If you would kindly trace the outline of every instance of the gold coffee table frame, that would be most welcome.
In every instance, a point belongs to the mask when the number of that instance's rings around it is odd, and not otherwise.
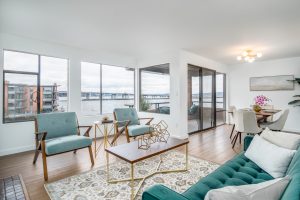
[[[115,134],[114,127],[113,119],[108,121],[95,121],[94,124],[94,144],[95,158],[96,158],[103,144],[105,150],[108,146],[114,146],[109,142],[108,138],[111,133]],[[97,130],[98,130],[100,134],[100,138],[101,136],[103,137],[103,141],[98,143],[100,144],[98,146],[97,144]],[[103,127],[103,130],[101,130],[101,127]],[[116,145],[116,142],[113,144]]]
[[[137,156],[133,159],[129,159],[124,156],[125,154],[121,153],[123,151],[131,149],[137,151],[146,151],[148,150],[138,149],[137,146],[138,146],[136,141],[131,143],[129,143],[106,149],[106,158],[107,182],[110,183],[114,183],[130,181],[131,193],[131,200],[134,200],[142,185],[146,179],[156,174],[163,173],[165,173],[184,172],[188,170],[188,145],[189,141],[187,140],[181,140],[173,138],[170,138],[171,142],[169,141],[172,144],[168,145],[165,143],[162,145],[163,147],[148,154],[147,153],[142,157]],[[171,150],[183,146],[185,146],[185,166],[184,168],[168,170],[159,170],[160,167],[163,161],[161,155],[161,154]],[[130,165],[130,178],[124,179],[112,180],[110,179],[109,168],[109,154],[111,154],[126,161],[131,164]],[[134,177],[134,164],[138,162],[157,155],[161,156],[160,157],[160,161],[156,167],[155,171],[143,177]],[[137,180],[141,180],[138,185],[136,190],[135,192],[134,185],[134,181]],[[161,145],[163,143],[156,143],[157,145]],[[133,146],[135,146],[135,149],[129,148]],[[132,145],[132,143],[135,143],[135,145]],[[127,144],[128,148],[125,148]],[[119,151],[121,154],[117,153]],[[126,153],[130,154],[130,152]],[[131,157],[133,156],[129,156],[127,157]],[[120,148],[118,147],[123,146]]]

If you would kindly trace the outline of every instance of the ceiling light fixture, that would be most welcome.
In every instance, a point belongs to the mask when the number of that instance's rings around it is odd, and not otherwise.
[[[256,52],[252,50],[246,50],[242,52],[240,56],[237,56],[237,60],[239,61],[243,61],[243,60],[250,63],[254,62],[256,59],[262,57],[262,53],[260,52]]]

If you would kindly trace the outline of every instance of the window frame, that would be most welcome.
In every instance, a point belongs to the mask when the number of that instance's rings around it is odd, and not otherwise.
[[[147,67],[139,68],[138,69],[139,76],[138,79],[138,83],[139,93],[138,97],[139,107],[139,112],[152,113],[152,112],[146,111],[142,111],[141,108],[140,103],[141,105],[142,91],[142,77],[141,72],[142,74],[143,69],[150,67],[152,67],[162,65],[168,65],[169,75],[168,73],[169,77],[169,101],[170,99],[171,100],[171,72],[170,63],[161,63],[163,64],[152,65]],[[155,114],[160,114],[168,116],[169,115],[170,117],[171,113],[171,106],[172,105],[170,105],[170,113],[169,114],[163,113],[153,112],[154,115]],[[171,104],[171,101],[170,101],[170,103]]]
[[[134,80],[133,85],[134,107],[136,108],[137,104],[136,106],[136,70],[134,67],[126,67],[117,65],[100,63],[94,62],[85,61],[81,61],[80,64],[81,69],[80,72],[81,76],[82,74],[82,63],[89,63],[99,65],[100,71],[100,75],[99,73],[100,78],[100,82],[99,87],[100,95],[99,103],[100,109],[100,113],[96,114],[85,114],[84,115],[82,111],[82,99],[80,100],[81,104],[81,106],[80,110],[84,117],[85,116],[99,116],[107,114],[113,114],[111,113],[103,113],[103,108],[102,110],[103,105],[102,101],[103,89],[103,78],[102,80],[103,72],[103,65],[115,67],[123,68],[127,69],[126,68],[132,69],[133,73],[133,78]],[[81,90],[82,88],[82,78],[81,80]],[[79,92],[82,93],[82,90]],[[80,96],[81,98],[81,95]]]
[[[41,57],[49,57],[68,60],[67,61],[67,99],[68,97],[67,104],[68,102],[67,109],[66,113],[67,112],[69,111],[69,65],[70,63],[68,58],[64,58],[53,56],[44,55],[36,53],[29,52],[16,50],[7,49],[3,49],[3,76],[3,82],[2,80],[3,85],[3,89],[2,100],[3,100],[2,107],[2,123],[5,124],[16,123],[34,121],[34,119],[22,120],[17,121],[5,122],[5,110],[4,106],[5,102],[5,74],[20,74],[33,75],[37,76],[37,93],[40,94],[41,78]],[[4,64],[4,52],[7,51],[21,53],[35,55],[38,57],[38,68],[37,72],[22,71],[16,70],[6,70]],[[40,105],[41,107],[40,95],[37,95],[37,113],[35,114],[40,114]]]

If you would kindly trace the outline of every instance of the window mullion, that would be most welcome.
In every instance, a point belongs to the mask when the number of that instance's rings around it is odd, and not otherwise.
[[[102,106],[103,106],[102,99],[102,64],[100,64],[100,97],[99,95],[100,101],[100,115],[104,114],[101,112],[103,111]]]
[[[38,55],[38,70],[37,85],[37,112],[39,115],[40,111],[40,104],[41,106],[40,99],[41,94],[40,87],[41,89],[40,85],[41,81],[40,82],[41,67],[41,57],[42,56]]]

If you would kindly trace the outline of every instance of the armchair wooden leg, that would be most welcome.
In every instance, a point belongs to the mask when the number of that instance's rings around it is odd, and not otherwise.
[[[38,158],[40,151],[36,149],[35,152],[34,159],[33,160],[33,164],[35,164]]]
[[[126,127],[125,133],[127,141],[127,143],[130,143],[130,139],[129,134],[127,129]]]
[[[76,154],[77,150],[74,150],[73,153]]]
[[[49,180],[48,179],[47,163],[47,162],[45,150],[45,141],[41,141],[42,152],[43,164],[44,178],[45,181]]]
[[[92,147],[90,146],[88,147],[91,161],[92,165],[94,165],[94,159],[92,151]]]

